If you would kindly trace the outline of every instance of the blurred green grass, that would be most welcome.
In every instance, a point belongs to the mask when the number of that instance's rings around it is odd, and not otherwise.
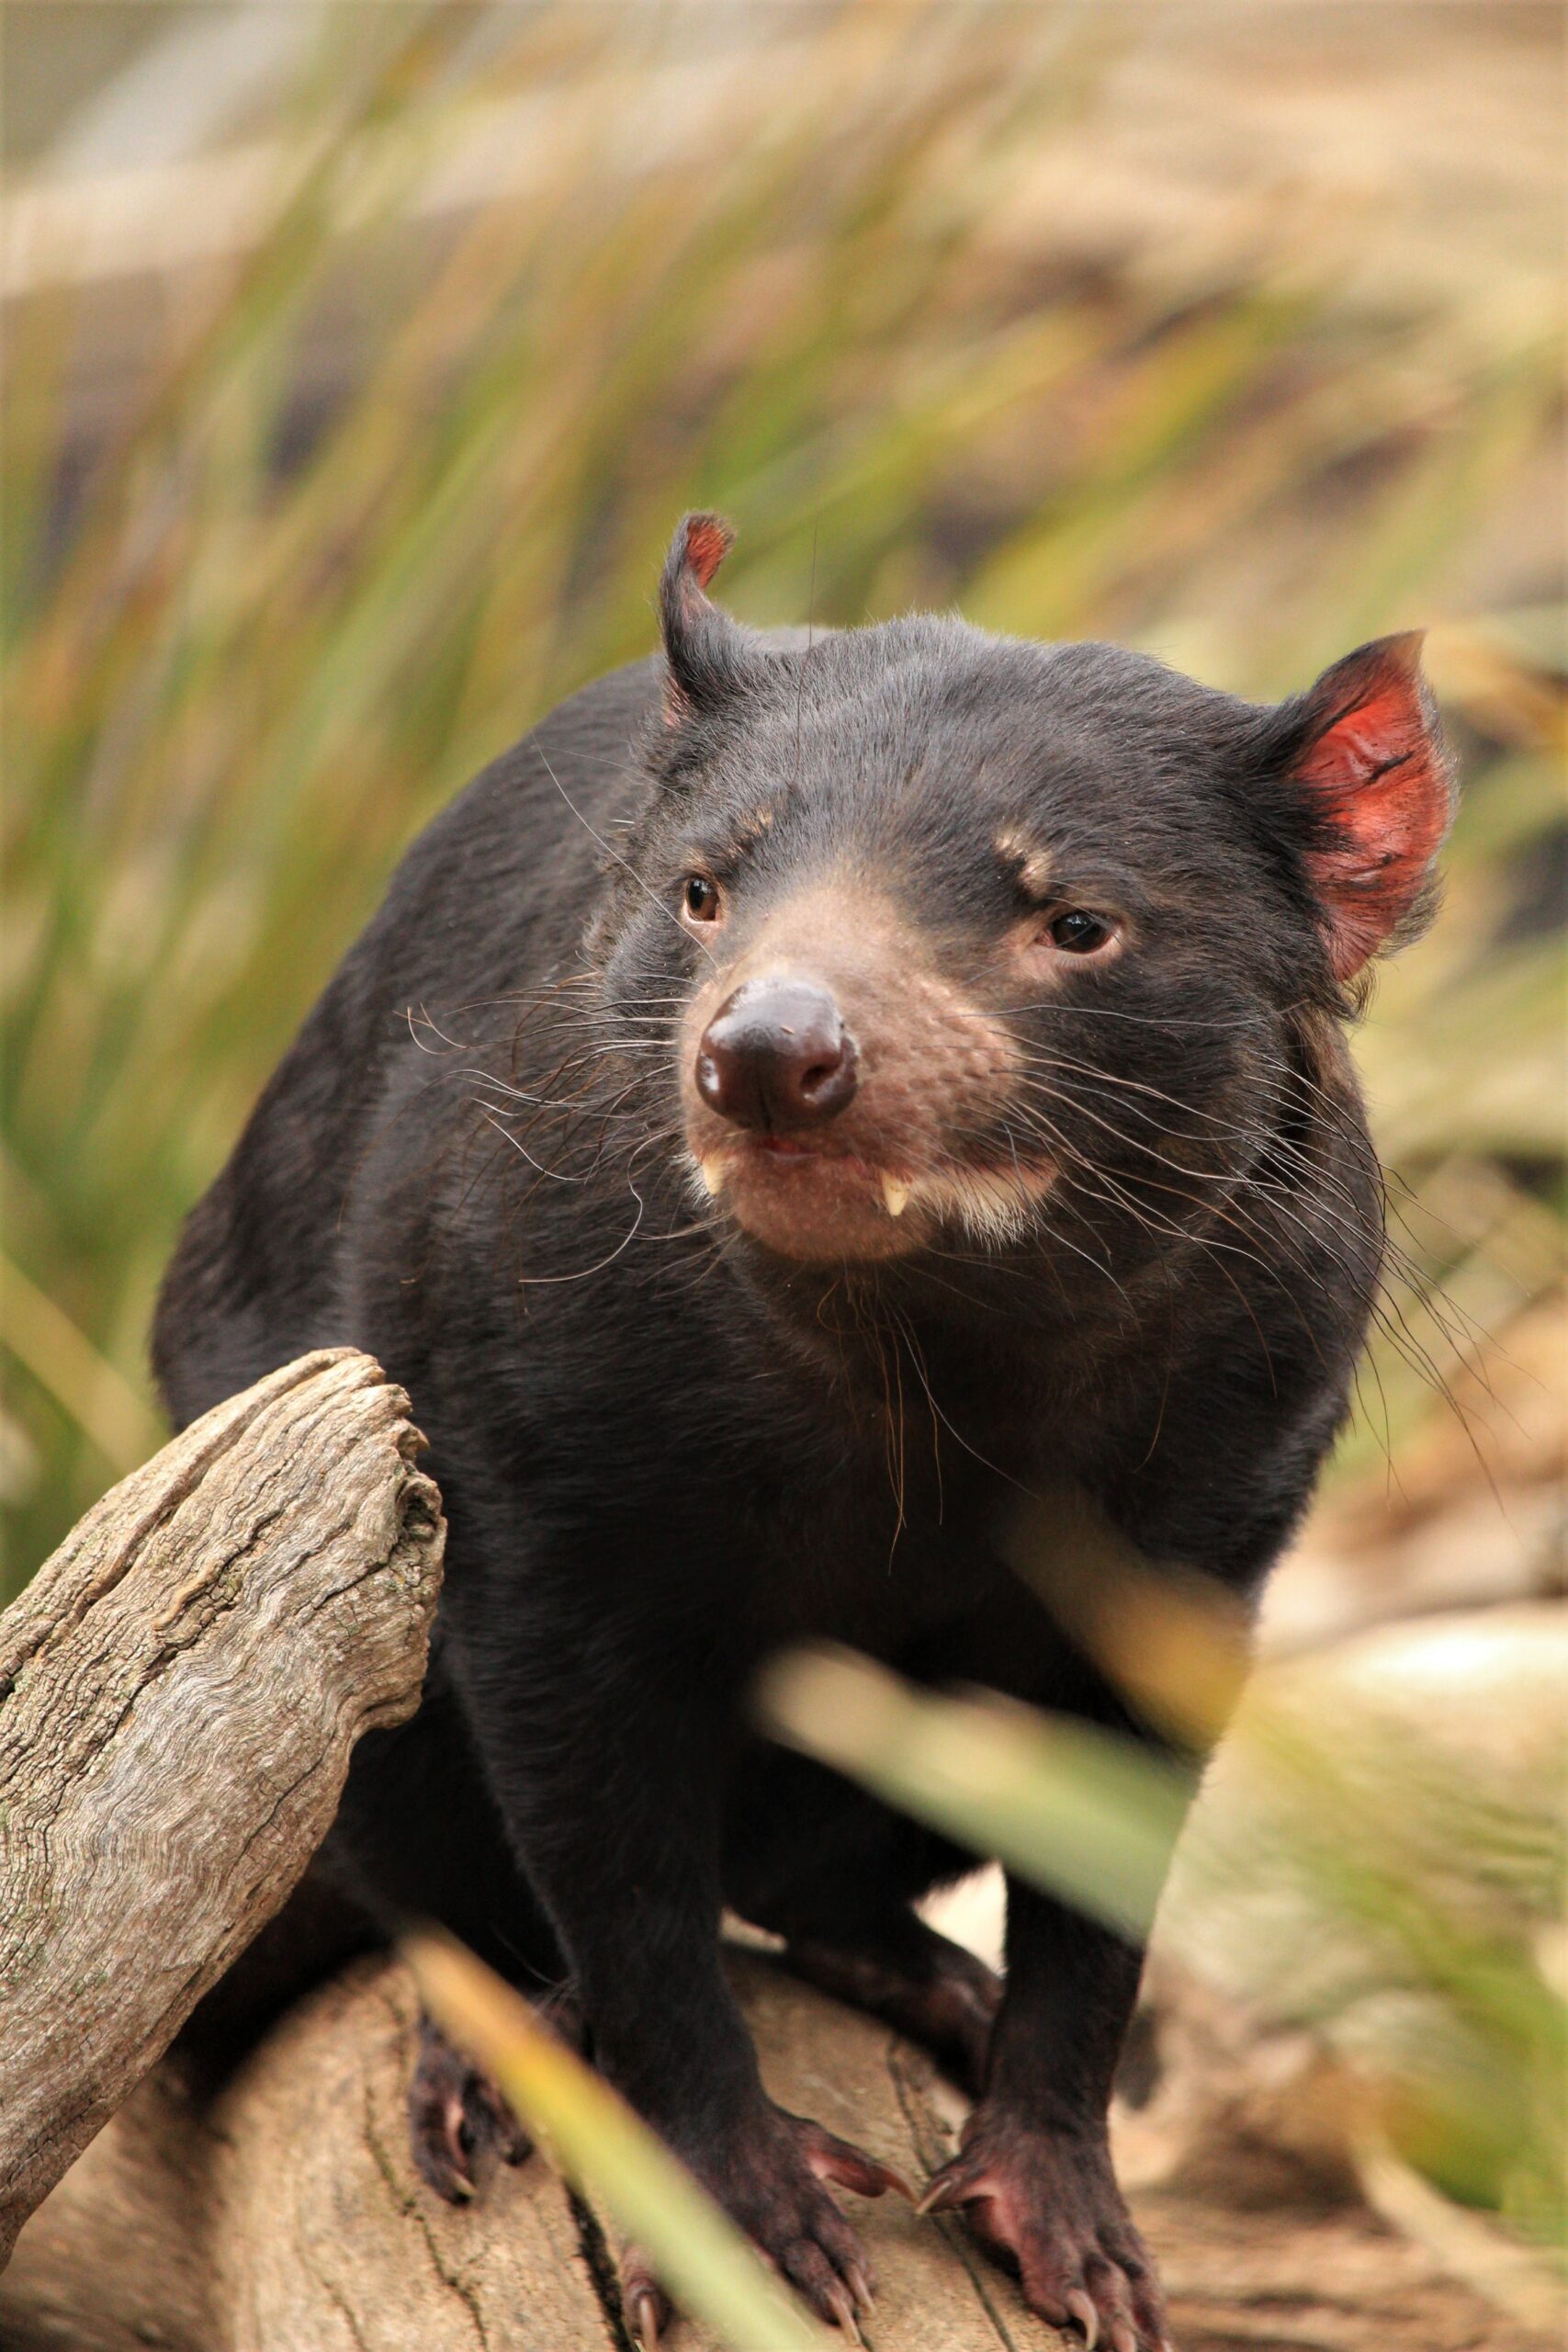
[[[1552,325],[1526,304],[1349,300],[1345,225],[1302,216],[1162,273],[1054,255],[1045,232],[1001,234],[1053,145],[1083,123],[1139,12],[827,6],[774,27],[705,41],[693,13],[550,6],[513,15],[475,67],[466,9],[328,10],[321,46],[271,123],[271,182],[254,241],[191,278],[128,419],[88,446],[70,423],[82,298],[47,288],[13,306],[5,423],[5,1436],[6,1589],[15,1589],[97,1493],[157,1441],[143,1355],[152,1294],[177,1226],[412,832],[476,767],[575,685],[651,642],[650,588],[672,516],[690,503],[721,505],[742,529],[726,591],[750,617],[849,621],[943,602],[1016,633],[1116,635],[1247,693],[1283,692],[1367,634],[1433,620],[1432,667],[1464,750],[1469,786],[1443,925],[1382,984],[1362,1046],[1384,1148],[1438,1215],[1412,1214],[1400,1306],[1446,1372],[1556,1282],[1562,1208],[1557,942],[1534,877],[1562,828],[1553,757],[1562,713],[1551,616],[1475,605],[1474,556],[1539,466],[1558,392]],[[1428,1374],[1392,1342],[1380,1351],[1348,1476],[1433,1409]],[[466,208],[432,208],[428,189],[484,149],[512,102],[529,107],[515,173]],[[1419,1296],[1436,1278],[1455,1304],[1423,1324]]]
[[[1561,2327],[1568,2242],[1562,2119],[1568,2090],[1568,2014],[1558,1956],[1567,1860],[1558,1804],[1565,1756],[1561,1713],[1513,1667],[1511,1702],[1527,1714],[1519,1753],[1545,1772],[1506,1760],[1508,1739],[1453,1739],[1443,1722],[1416,1719],[1394,1678],[1381,1688],[1332,1654],[1257,1672],[1230,1724],[1215,1783],[1196,1811],[1159,1916],[1158,1946],[1272,2025],[1308,2029],[1334,2056],[1345,2149],[1368,2188],[1382,2179],[1432,2201],[1441,2257],[1536,2327]],[[987,1697],[931,1694],[848,1651],[798,1651],[773,1663],[761,1690],[762,1718],[777,1736],[859,1780],[888,1801],[1140,1939],[1147,1935],[1196,1771],[1156,1758],[1140,1744]],[[1168,1589],[1136,1578],[1122,1589],[1134,1632],[1117,1609],[1106,1611],[1102,1663],[1132,1665],[1131,1686],[1169,1723],[1206,1741],[1217,1727],[1191,1694],[1234,1685],[1236,1628],[1192,1599],[1171,1619]],[[1462,2208],[1501,2218],[1473,2260]],[[1165,1617],[1163,1644],[1138,1616],[1153,1603]],[[1413,1688],[1431,1706],[1417,1667]]]
[[[895,5],[728,11],[593,9],[554,1],[503,16],[476,65],[468,8],[327,9],[319,50],[267,120],[255,233],[178,280],[128,408],[104,435],[78,419],[90,291],[45,284],[10,306],[4,416],[4,1061],[0,1599],[18,1587],[94,1498],[158,1442],[144,1352],[152,1294],[177,1227],[412,831],[473,770],[576,684],[651,643],[650,590],[673,516],[688,503],[723,506],[742,528],[725,591],[753,619],[850,621],[942,603],[1015,633],[1115,636],[1247,694],[1283,693],[1369,634],[1431,622],[1430,665],[1463,753],[1467,787],[1439,928],[1382,977],[1359,1046],[1382,1148],[1409,1188],[1390,1311],[1336,1476],[1369,1484],[1444,1411],[1433,1374],[1484,1395],[1489,1365],[1560,1291],[1563,1216],[1561,943],[1549,879],[1562,845],[1561,614],[1551,584],[1495,553],[1537,490],[1559,402],[1555,318],[1517,294],[1442,292],[1397,268],[1398,223],[1304,182],[1180,254],[1057,242],[1029,193],[1055,153],[1080,156],[1143,10]],[[1255,1719],[1295,1817],[1280,1836],[1333,1913],[1366,1928],[1438,2022],[1382,2116],[1396,2145],[1452,2193],[1504,2208],[1538,2242],[1561,2232],[1551,2157],[1562,2016],[1532,1959],[1452,1912],[1395,1814],[1268,1707]],[[1126,1920],[1146,1909],[1169,1824],[1127,1758],[1006,1713],[976,1726],[878,1684],[874,1708],[802,1713],[802,1737],[888,1732],[886,1752],[837,1759],[956,1826]],[[433,205],[430,192],[502,143],[502,167],[464,205]],[[1371,1777],[1396,1795],[1429,1768],[1406,1747]],[[1446,1782],[1422,1833],[1463,1807]]]

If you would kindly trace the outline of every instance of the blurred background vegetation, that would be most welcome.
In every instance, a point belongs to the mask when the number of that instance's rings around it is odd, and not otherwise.
[[[175,1228],[412,831],[470,773],[570,688],[650,643],[649,590],[672,515],[694,500],[723,506],[741,528],[726,593],[750,617],[852,620],[947,602],[1016,633],[1116,636],[1249,695],[1287,691],[1369,634],[1431,623],[1430,665],[1464,756],[1467,788],[1443,926],[1383,979],[1361,1046],[1384,1152],[1414,1192],[1411,1284],[1445,1283],[1439,1329],[1401,1286],[1410,1340],[1382,1348],[1342,1475],[1371,1475],[1434,1410],[1433,1388],[1551,1293],[1561,1246],[1559,478],[1552,469],[1559,362],[1550,8],[948,6],[17,6],[8,18],[10,204],[5,436],[6,1573],[13,1587],[156,1435],[143,1359],[151,1297]],[[1529,1328],[1524,1371],[1546,1379],[1550,1344]]]
[[[180,1218],[219,1166],[254,1094],[417,827],[481,763],[576,684],[651,644],[650,590],[673,517],[691,503],[721,506],[741,530],[725,594],[750,619],[852,622],[934,605],[1019,634],[1116,637],[1250,695],[1285,693],[1367,636],[1419,625],[1466,775],[1443,922],[1382,978],[1359,1046],[1403,1248],[1357,1419],[1301,1555],[1281,1575],[1267,1640],[1283,1650],[1395,1611],[1523,1600],[1560,1591],[1563,1143],[1559,10],[1532,5],[233,5],[12,6],[7,13],[5,512],[4,1577],[14,1591],[98,1492],[159,1442],[144,1358],[152,1295]],[[1542,2047],[1533,2009],[1508,2064],[1528,2073]],[[1494,2204],[1483,2152],[1459,2186]]]

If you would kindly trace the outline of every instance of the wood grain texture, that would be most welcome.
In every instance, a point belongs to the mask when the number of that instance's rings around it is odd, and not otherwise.
[[[417,2003],[408,1973],[392,1959],[372,1956],[355,1962],[275,2024],[240,2067],[215,2085],[176,2046],[26,2226],[0,2290],[0,2345],[16,2352],[623,2352],[604,2232],[574,2203],[541,2158],[483,2171],[472,2206],[448,2208],[419,2182],[410,2158],[403,2102],[416,2043]],[[1134,2211],[1165,2270],[1180,2352],[1540,2352],[1541,2341],[1498,2315],[1358,2205],[1259,2201],[1242,2208],[1177,2187],[1134,2195]],[[947,2152],[960,2107],[922,2056],[874,2023],[745,1953],[731,1962],[773,2094],[913,2172]],[[920,2222],[898,2200],[842,2199],[882,2280],[866,2342],[881,2352],[1079,2352],[1023,2312],[1013,2286],[981,2257],[956,2220]],[[680,2322],[669,2352],[712,2352],[712,2338]]]
[[[612,2274],[612,2232],[577,2204],[540,2156],[514,2169],[491,2162],[472,2206],[447,2207],[417,2178],[410,2154],[404,2099],[415,2053],[418,1999],[400,1962],[375,1955],[359,1961],[295,2007],[215,2090],[176,2052],[96,2143],[24,2231],[0,2293],[0,2342],[15,2352],[131,2352],[152,2341],[178,2352],[626,2352]],[[923,2058],[872,2020],[796,1984],[762,1957],[737,1952],[730,1961],[772,2092],[785,2105],[818,2117],[913,2175],[950,2150],[953,2104]],[[1058,2352],[1064,2341],[1024,2312],[1014,2289],[984,2261],[955,2222],[918,2220],[901,2200],[844,2199],[883,2281],[869,2338],[880,2352]],[[715,2339],[682,2322],[671,2352],[707,2352]]]
[[[0,2249],[34,2205],[0,2286],[0,2346],[22,2352],[623,2352],[610,2226],[572,2198],[543,2161],[483,2170],[472,2206],[443,2205],[414,2173],[404,2111],[419,2024],[413,1984],[395,1958],[363,1955],[292,2005],[246,2045],[177,2027],[289,1894],[333,1816],[355,1738],[415,1704],[439,1579],[444,1529],[403,1397],[366,1357],[341,1351],[306,1358],[209,1415],[96,1507],[0,1625]],[[1539,2345],[1306,2165],[1242,2165],[1196,2180],[1191,2140],[1163,2187],[1134,2191],[1134,2210],[1165,2270],[1182,2352],[1530,2352]],[[732,1951],[729,1962],[771,2093],[919,2179],[951,2152],[963,2109],[925,2057],[870,2019],[793,1982],[763,1952]],[[882,2283],[866,2339],[876,2352],[1067,2352],[951,2219],[919,2221],[899,2199],[845,2199]],[[671,2352],[717,2352],[709,2336],[682,2322]],[[269,1935],[293,1946],[301,1894]]]
[[[355,1738],[412,1712],[423,1675],[445,1533],[435,1486],[419,1471],[406,1398],[366,1355],[337,1350],[307,1356],[209,1413],[96,1506],[0,1622],[0,2261],[21,2223],[167,2047],[195,2004],[284,1901],[332,1822]]]

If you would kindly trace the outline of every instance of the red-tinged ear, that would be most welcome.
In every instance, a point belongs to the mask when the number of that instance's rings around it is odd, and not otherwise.
[[[669,671],[663,712],[668,724],[680,725],[696,710],[712,705],[745,684],[748,641],[743,629],[711,603],[705,593],[733,542],[733,530],[719,515],[695,512],[683,517],[676,531],[660,577],[659,607]]]
[[[1374,640],[1331,666],[1295,707],[1298,722],[1289,774],[1306,800],[1312,831],[1305,862],[1324,918],[1334,976],[1348,982],[1391,940],[1409,933],[1428,893],[1431,865],[1451,817],[1452,778],[1434,706],[1420,670],[1420,631]]]

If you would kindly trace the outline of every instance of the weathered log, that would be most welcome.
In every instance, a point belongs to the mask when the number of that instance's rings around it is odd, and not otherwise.
[[[407,1399],[364,1354],[336,1350],[305,1357],[208,1414],[99,1502],[0,1622],[0,2264],[23,2222],[165,2050],[195,2005],[286,1899],[333,1820],[354,1743],[367,1727],[401,1720],[417,1702],[440,1574],[444,1529],[435,1486],[413,1465],[422,1442],[407,1419]]]
[[[623,2352],[604,2234],[536,2154],[521,2167],[483,2170],[473,2205],[446,2207],[417,2177],[410,2157],[404,2098],[414,2055],[417,2006],[411,1980],[395,1960],[364,1958],[285,2014],[238,2068],[216,2084],[178,2048],[97,2139],[23,2232],[0,2291],[0,2343],[12,2352]],[[1473,2292],[1446,2278],[1427,2249],[1394,2237],[1360,2206],[1287,2201],[1239,2208],[1177,2188],[1134,2194],[1134,2211],[1167,2275],[1177,2342],[1190,2352],[1249,2346],[1328,2352],[1530,2352],[1544,2341],[1486,2309]],[[866,2018],[795,1983],[761,1958],[736,1954],[732,1965],[770,2088],[787,2107],[816,2115],[912,2175],[948,2152],[959,2107],[925,2059]],[[881,2278],[869,2339],[884,2352],[1083,2352],[1023,2312],[1014,2287],[982,2257],[953,2217],[920,2221],[898,2199],[843,2200]],[[686,2323],[673,2330],[670,2352],[714,2352],[711,2337]]]
[[[285,1898],[330,1821],[357,1733],[408,1713],[421,1679],[443,1540],[437,1497],[414,1467],[404,1399],[366,1358],[344,1352],[310,1357],[210,1416],[98,1507],[0,1626],[0,2188],[10,2227],[85,2147],[23,2229],[0,2290],[0,2346],[17,2352],[624,2352],[605,2230],[536,2156],[518,2171],[491,2166],[472,2207],[445,2207],[413,2171],[404,2112],[418,2019],[412,1983],[393,1957],[362,1957],[243,2040],[207,2005],[159,2065],[148,2071],[198,1999]],[[1247,2211],[1212,2171],[1195,2198],[1190,2134],[1172,2187],[1134,2188],[1133,2204],[1168,2278],[1178,2340],[1190,2346],[1284,2341],[1365,2352],[1521,2352],[1542,2340],[1489,2312],[1421,2246],[1401,2242],[1313,2167],[1246,2165]],[[736,1952],[731,1962],[772,2093],[917,2177],[949,2154],[961,2109],[924,2057],[868,2019],[795,1984],[761,1956]],[[848,2204],[883,2281],[872,2329],[882,2352],[1064,2352],[951,2218],[923,2221],[888,2199]],[[682,2326],[681,2352],[715,2352],[708,2337]],[[299,1897],[272,1936],[289,1945]]]
[[[404,2101],[415,2048],[418,2001],[406,1971],[392,1958],[368,1957],[296,2007],[214,2091],[176,2053],[102,2135],[24,2232],[0,2294],[0,2339],[11,2352],[130,2352],[153,2341],[175,2352],[624,2352],[606,2235],[540,2157],[483,2171],[474,2205],[445,2206],[417,2177],[411,2157]],[[957,2100],[936,2081],[930,2063],[871,2020],[795,1984],[765,1960],[738,1951],[731,1962],[771,2090],[787,2107],[815,2115],[914,2177],[951,2151]],[[879,2352],[1065,2352],[1062,2338],[1025,2313],[1014,2289],[982,2259],[955,2221],[919,2220],[898,2198],[843,2200],[881,2276],[874,2337]],[[679,2352],[716,2352],[712,2337],[682,2323]]]

